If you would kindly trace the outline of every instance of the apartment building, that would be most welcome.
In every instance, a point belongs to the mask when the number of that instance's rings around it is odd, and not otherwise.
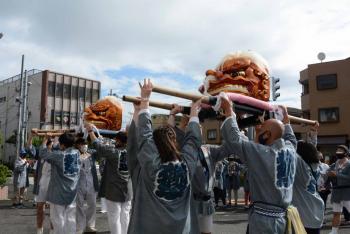
[[[325,156],[330,156],[334,154],[337,145],[342,144],[349,145],[350,126],[349,122],[350,118],[350,91],[350,58],[340,60],[313,64],[309,64],[306,69],[302,70],[300,73],[300,83],[302,86],[301,103],[302,105],[303,117],[318,120],[320,124],[318,139],[318,146]]]

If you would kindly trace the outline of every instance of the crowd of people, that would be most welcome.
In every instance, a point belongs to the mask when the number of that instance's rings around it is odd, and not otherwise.
[[[54,138],[50,134],[46,135],[37,153],[32,145],[31,138],[15,164],[14,177],[15,192],[14,207],[22,205],[23,193],[28,181],[27,170],[29,163],[25,158],[28,153],[38,156],[34,189],[37,206],[37,233],[43,233],[44,211],[48,203],[50,208],[50,232],[58,234],[71,234],[96,231],[96,200],[98,196],[104,198],[110,233],[115,234],[119,233],[140,234],[157,233],[164,234],[213,233],[213,215],[220,199],[224,205],[231,205],[233,191],[234,206],[238,203],[238,190],[243,184],[245,195],[245,204],[249,209],[247,233],[320,233],[324,220],[324,212],[329,192],[333,208],[332,234],[338,233],[343,207],[350,211],[350,165],[348,148],[342,144],[336,149],[337,160],[329,166],[323,162],[322,154],[317,151],[317,132],[318,124],[312,127],[307,140],[298,142],[290,125],[287,110],[283,107],[283,120],[269,119],[256,128],[255,140],[249,140],[238,127],[232,102],[223,93],[219,98],[221,109],[225,118],[221,126],[222,146],[203,144],[201,128],[198,116],[201,105],[201,100],[193,102],[189,116],[184,116],[179,126],[175,125],[175,115],[181,112],[181,108],[175,104],[169,115],[168,124],[153,130],[149,106],[149,101],[153,86],[150,80],[145,80],[141,88],[139,103],[134,104],[133,119],[125,132],[119,132],[114,140],[97,137],[93,125],[87,123],[85,127],[88,133],[87,139],[67,133]],[[99,180],[96,165],[96,161],[100,162],[101,179]]]

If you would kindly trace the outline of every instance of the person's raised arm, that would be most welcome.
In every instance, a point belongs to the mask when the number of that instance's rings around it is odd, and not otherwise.
[[[36,150],[34,146],[33,148],[33,138],[34,134],[32,131],[30,134],[29,132],[29,137],[27,142],[26,145],[26,149],[29,154],[34,157],[36,156]]]
[[[153,139],[153,134],[151,118],[149,110],[149,99],[152,93],[153,85],[149,79],[145,79],[143,85],[140,84],[141,92],[140,111],[138,115],[137,129],[138,151],[138,155],[137,157],[141,167],[144,167],[148,165],[151,166],[152,162],[155,158],[159,156],[158,151]]]
[[[33,134],[33,132],[31,132],[30,134],[29,132],[29,137],[27,142],[26,145],[27,150],[28,149],[32,148]]]
[[[134,103],[134,108],[133,119],[128,129],[127,136],[128,134],[127,141],[127,158],[128,166],[130,173],[131,177],[133,174],[133,172],[136,167],[138,163],[137,156],[138,151],[136,127],[136,123],[140,109],[140,104],[138,103],[139,104]]]
[[[289,120],[287,108],[284,106],[280,106],[283,112],[283,118],[282,122],[284,125],[284,131],[283,138],[286,142],[289,141],[294,148],[295,150],[297,145],[297,140],[295,136],[292,128],[290,124],[290,120]]]
[[[93,130],[95,126],[93,124],[87,123],[86,122],[85,127],[87,130],[92,143],[93,148],[96,150],[96,158],[98,158],[103,157],[108,159],[109,158],[116,157],[114,156],[119,155],[116,148],[110,145],[106,145],[98,139]]]
[[[39,158],[43,159],[50,163],[58,163],[60,162],[59,157],[62,156],[62,152],[60,150],[56,151],[51,151],[47,148],[47,144],[49,137],[50,139],[50,134],[46,134],[42,143],[40,147],[39,154]]]
[[[170,112],[167,124],[174,128],[176,135],[176,139],[180,149],[182,148],[185,136],[185,130],[188,123],[188,117],[184,115],[181,120],[180,125],[179,127],[176,126],[175,119],[176,114],[181,113],[182,111],[182,107],[176,104],[173,104],[173,108]]]
[[[173,108],[170,110],[169,117],[167,122],[170,126],[174,127],[176,126],[175,119],[176,114],[183,112],[182,111],[182,107],[177,104],[173,104]]]
[[[310,127],[310,131],[307,134],[307,142],[311,143],[312,144],[316,147],[317,145],[317,135],[318,133],[319,123],[316,121],[314,125]]]
[[[245,156],[242,144],[241,145],[242,139],[241,134],[236,120],[236,116],[234,112],[232,107],[233,103],[229,100],[227,96],[221,96],[221,107],[224,112],[225,117],[226,117],[221,127],[222,134],[225,146],[227,147],[230,152],[230,154],[235,154],[245,161]]]
[[[202,140],[199,122],[198,114],[200,109],[201,101],[202,100],[199,100],[192,104],[190,118],[185,134],[185,137],[183,145],[181,152],[183,156],[186,161],[189,168],[190,175],[193,176],[196,166],[199,152]]]

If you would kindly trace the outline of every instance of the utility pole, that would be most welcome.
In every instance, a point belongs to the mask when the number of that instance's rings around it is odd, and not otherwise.
[[[21,71],[20,86],[20,93],[18,101],[19,102],[18,115],[18,125],[17,129],[16,148],[16,157],[18,157],[21,147],[22,133],[21,128],[22,130],[22,114],[23,116],[22,109],[22,102],[24,87],[23,77],[24,61],[24,55],[22,55]]]
[[[27,122],[28,110],[27,106],[28,90],[28,79],[27,70],[25,70],[24,77],[23,85],[24,89],[22,101],[23,102],[22,107],[22,123],[21,142],[21,148],[24,148],[24,144],[26,140],[27,126]]]

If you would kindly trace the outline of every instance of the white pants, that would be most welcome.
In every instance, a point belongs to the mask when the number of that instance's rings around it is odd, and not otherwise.
[[[203,215],[199,214],[198,216],[198,220],[200,231],[203,233],[212,233],[213,229],[213,215]]]
[[[74,200],[73,203],[69,205],[63,206],[65,205],[58,205],[51,203],[50,204],[50,217],[53,227],[53,234],[76,234],[76,203]]]
[[[107,212],[106,201],[106,200],[103,196],[101,199],[101,212]]]
[[[109,226],[110,233],[113,234],[125,234],[127,233],[130,217],[131,201],[123,202],[124,203],[118,202],[114,202],[107,199],[106,200],[107,210],[107,214]]]
[[[338,213],[342,213],[343,209],[344,206],[349,212],[350,210],[350,201],[342,201],[339,203],[335,203],[331,204],[333,205],[333,212]]]
[[[83,232],[87,226],[88,227],[95,228],[96,214],[96,198],[97,194],[94,190],[89,192],[84,193],[82,190],[78,190],[76,201],[76,214],[77,232]],[[87,207],[86,208],[84,207],[85,203],[86,200]]]

